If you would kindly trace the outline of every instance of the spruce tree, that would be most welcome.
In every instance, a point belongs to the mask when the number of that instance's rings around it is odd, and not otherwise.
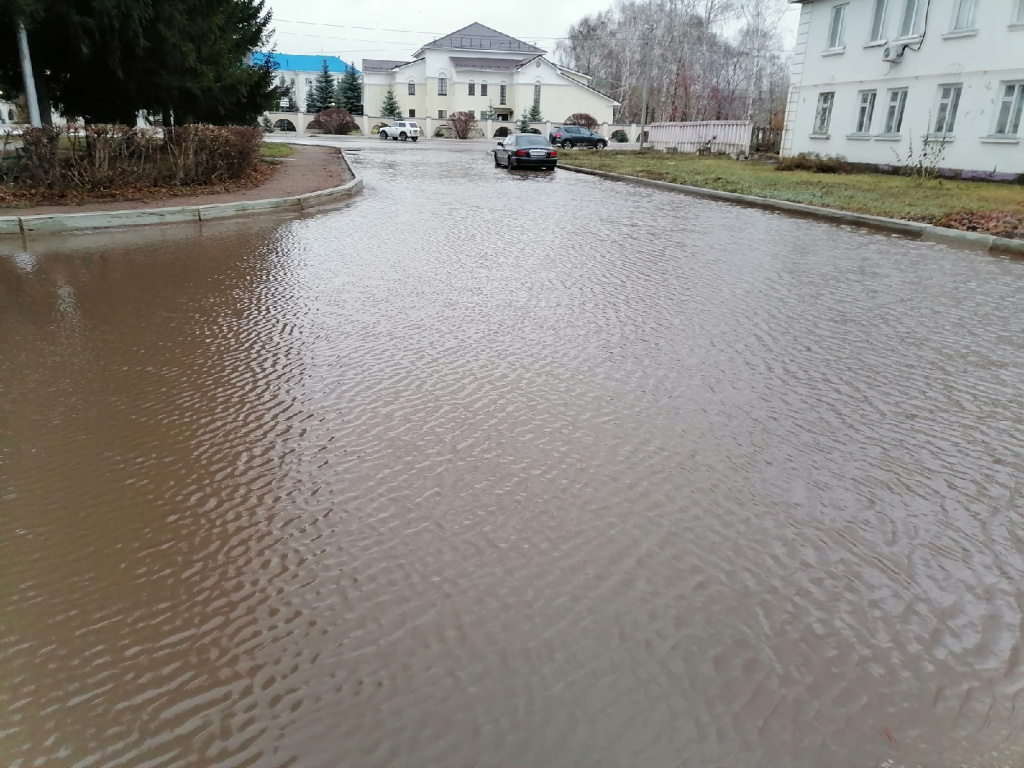
[[[337,94],[337,99],[339,107],[354,115],[363,115],[362,92],[362,78],[358,72],[352,64],[348,64],[345,73],[338,79]]]
[[[330,108],[335,99],[335,82],[326,59],[324,59],[321,70],[314,83],[312,91],[307,95],[306,113],[316,113]]]
[[[541,112],[539,104],[534,103],[531,107],[528,113],[528,119],[532,122],[543,122],[543,118]]]
[[[403,115],[394,92],[390,87],[384,98],[381,108],[381,116],[390,117],[397,120],[403,119]]]

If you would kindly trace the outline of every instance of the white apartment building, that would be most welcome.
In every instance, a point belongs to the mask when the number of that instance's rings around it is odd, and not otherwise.
[[[539,105],[544,120],[563,121],[573,113],[589,113],[600,123],[611,123],[617,101],[591,87],[591,76],[559,66],[545,57],[545,51],[480,24],[475,23],[425,45],[416,52],[412,61],[363,59],[362,66],[364,77],[363,111],[369,115],[379,115],[386,92],[392,88],[405,117],[445,119],[453,112],[466,111],[479,118],[491,111],[495,120],[514,121],[534,104]]]
[[[323,64],[325,61],[336,82],[346,72],[348,64],[338,57],[330,55],[301,55],[282,53],[252,52],[252,64],[261,65],[271,56],[278,65],[274,81],[282,81],[292,89],[292,96],[299,112],[305,111],[308,96],[312,93],[317,76],[321,73]],[[278,108],[283,110],[287,108],[287,103],[282,103]]]
[[[1024,173],[1024,145],[1021,141],[1024,105],[1024,0],[797,0],[802,6],[782,148],[784,156],[810,152],[874,164],[903,164],[927,142],[932,149],[942,148],[938,166],[998,178],[1009,178]]]

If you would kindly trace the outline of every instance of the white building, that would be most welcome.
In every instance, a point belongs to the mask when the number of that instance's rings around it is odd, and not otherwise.
[[[336,82],[347,69],[347,63],[335,56],[323,55],[303,55],[260,52],[253,52],[252,57],[253,64],[258,65],[263,64],[267,57],[272,56],[278,65],[278,69],[275,75],[276,81],[284,80],[285,86],[292,86],[292,94],[298,111],[304,111],[308,97],[312,90],[317,76],[321,73],[325,60]],[[287,103],[279,106],[283,110],[287,108]]]
[[[784,156],[806,152],[845,157],[850,161],[878,164],[904,164],[912,152],[917,157],[926,140],[932,148],[942,147],[938,166],[1005,178],[1024,173],[1024,146],[1021,142],[1024,102],[1024,0],[797,0],[802,6],[782,150]]]
[[[573,113],[589,113],[600,123],[611,123],[618,102],[591,87],[591,77],[560,66],[545,58],[545,51],[480,24],[476,23],[427,44],[415,52],[413,61],[363,59],[364,85],[363,104],[367,115],[379,115],[386,92],[393,89],[405,117],[445,119],[453,112],[467,111],[478,118],[492,111],[495,120],[514,121],[537,103],[545,121],[563,121]]]

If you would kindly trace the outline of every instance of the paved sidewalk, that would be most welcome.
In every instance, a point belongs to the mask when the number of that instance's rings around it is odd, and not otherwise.
[[[152,209],[215,204],[294,196],[336,187],[350,181],[352,176],[336,149],[320,146],[296,146],[294,154],[287,158],[280,158],[280,164],[269,181],[253,188],[233,192],[175,196],[148,201],[142,198],[75,205],[56,205],[21,208],[0,207],[0,216],[24,216]]]

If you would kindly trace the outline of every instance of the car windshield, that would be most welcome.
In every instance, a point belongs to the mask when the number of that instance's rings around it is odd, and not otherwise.
[[[549,142],[543,136],[529,135],[518,135],[516,142],[518,146],[527,147],[546,147],[550,146]]]

